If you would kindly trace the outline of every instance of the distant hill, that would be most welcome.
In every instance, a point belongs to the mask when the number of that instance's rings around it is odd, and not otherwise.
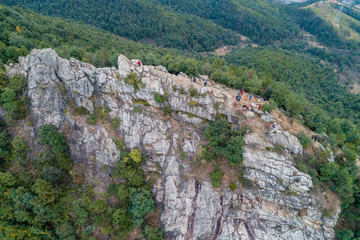
[[[272,0],[273,2],[287,4],[296,3],[300,3],[308,1],[306,0]]]

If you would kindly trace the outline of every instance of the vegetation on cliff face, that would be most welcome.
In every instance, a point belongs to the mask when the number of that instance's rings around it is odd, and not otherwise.
[[[24,161],[31,151],[18,135],[11,141],[6,124],[1,120],[0,125],[0,136],[1,140],[0,149],[1,170],[0,175],[0,239],[78,239],[94,239],[93,233],[100,230],[100,235],[114,239],[126,239],[128,234],[134,227],[143,228],[143,236],[147,239],[162,239],[162,233],[157,229],[157,225],[152,226],[145,220],[145,216],[155,210],[150,188],[152,182],[145,182],[144,173],[140,168],[142,158],[140,150],[133,149],[130,153],[123,152],[121,158],[115,168],[113,177],[126,180],[120,183],[110,185],[106,195],[96,194],[92,185],[84,185],[79,177],[73,174],[72,161],[69,157],[68,146],[65,141],[65,137],[51,125],[44,125],[39,127],[39,143],[44,145],[44,149],[39,155],[38,159],[32,162]]]

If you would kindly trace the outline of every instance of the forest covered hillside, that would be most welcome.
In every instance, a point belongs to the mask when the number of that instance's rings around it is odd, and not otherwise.
[[[316,220],[327,221],[326,229],[321,233],[314,231],[318,226],[302,226],[300,232],[336,236],[340,240],[360,238],[360,183],[357,163],[360,152],[360,97],[355,88],[360,88],[359,11],[348,5],[339,26],[331,20],[340,6],[335,3],[311,1],[287,5],[278,4],[265,0],[246,1],[240,0],[195,0],[75,1],[71,0],[49,1],[2,0],[0,6],[0,117],[0,168],[0,198],[5,204],[0,207],[0,237],[15,235],[14,239],[25,239],[28,233],[36,239],[56,238],[69,239],[137,238],[154,239],[202,236],[226,236],[233,226],[218,220],[221,226],[202,234],[192,223],[174,231],[176,224],[170,220],[171,211],[155,211],[155,204],[163,205],[164,199],[150,191],[159,186],[151,182],[159,174],[165,179],[182,178],[190,181],[183,185],[183,195],[171,200],[181,202],[185,196],[194,200],[190,195],[212,194],[213,206],[226,209],[226,203],[218,204],[217,187],[226,199],[227,190],[251,192],[251,186],[263,187],[263,179],[251,178],[252,160],[260,152],[260,159],[264,160],[275,154],[278,161],[286,160],[287,167],[302,177],[281,191],[282,201],[299,207],[293,214],[312,205],[296,205],[297,201],[317,195],[310,191],[304,194],[300,187],[311,188],[341,202],[341,212],[337,206],[321,207],[325,200],[315,199]],[[268,102],[261,102],[264,112],[255,114],[254,126],[236,125],[247,121],[245,115],[231,103],[238,88]],[[108,195],[99,198],[86,183],[91,177],[77,175],[79,169],[73,160],[88,164],[104,188],[109,175],[126,180],[124,185],[117,183],[105,191]],[[275,120],[264,111],[286,120],[287,127],[274,138],[261,131],[271,126],[262,118]],[[193,78],[208,79],[212,91],[207,92],[199,80],[192,87],[186,82]],[[105,151],[93,156],[101,162],[94,162],[88,150],[91,144]],[[290,236],[281,235],[280,229],[274,236],[289,237],[298,236],[291,222],[286,222]],[[223,56],[218,56],[213,50],[225,46],[231,50]],[[321,151],[315,151],[317,144],[308,137],[317,135],[321,140]],[[42,101],[39,96],[55,101],[53,105],[38,106]],[[176,122],[190,135],[183,136],[180,129],[168,127]],[[140,59],[146,68],[137,67],[137,60],[129,62],[121,53],[132,59]],[[219,213],[214,210],[212,219],[207,219],[214,227]],[[164,187],[171,183],[165,181],[163,190],[173,198],[175,193]],[[195,171],[209,166],[206,177]],[[156,133],[139,130],[139,121],[145,129],[157,129]],[[173,173],[169,163],[179,168],[179,173]],[[283,138],[291,139],[291,146],[284,144]],[[128,75],[122,76],[119,68],[124,67]],[[172,150],[165,152],[170,137]],[[258,137],[267,143],[263,146],[258,143]],[[112,143],[98,142],[101,138],[107,139]],[[61,121],[57,126],[48,120]],[[30,143],[31,136],[36,138],[36,143]],[[18,58],[27,55],[19,65]],[[149,73],[155,82],[149,84]],[[236,172],[232,179],[226,174]],[[136,136],[137,132],[143,134],[139,140]],[[178,135],[182,143],[175,144]],[[270,172],[271,179],[278,173]],[[198,135],[192,139],[191,131]],[[247,166],[242,164],[244,155]],[[83,153],[88,159],[81,159]]]

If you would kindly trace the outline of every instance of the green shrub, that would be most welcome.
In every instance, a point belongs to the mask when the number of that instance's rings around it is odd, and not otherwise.
[[[9,79],[9,84],[8,82],[7,88],[11,89],[12,90],[16,93],[21,93],[24,89],[25,91],[26,85],[24,76],[20,75],[15,75]]]
[[[284,152],[285,148],[284,146],[280,145],[276,145],[274,149],[274,151],[280,154],[282,154]]]
[[[215,154],[212,150],[211,152],[210,149],[206,146],[202,148],[201,151],[200,157],[205,160],[209,162],[213,161],[217,161],[218,157],[217,159],[216,152]]]
[[[41,179],[37,179],[35,183],[32,188],[34,192],[38,195],[39,200],[45,205],[50,204],[54,202],[57,196],[57,192],[56,191],[50,183],[45,181]]]
[[[1,97],[0,102],[4,104],[14,102],[16,99],[16,92],[11,89],[7,88],[6,88],[4,92],[1,95]],[[9,111],[8,109],[7,111]]]
[[[97,116],[93,114],[91,115],[86,119],[86,123],[89,125],[93,125],[92,126],[97,124]]]
[[[344,206],[347,206],[355,201],[354,196],[353,198],[354,192],[354,185],[353,178],[347,168],[341,168],[336,174],[334,178],[335,185],[331,189],[336,192],[341,201]]]
[[[113,118],[111,121],[111,125],[114,130],[118,129],[120,126],[121,122],[122,122],[120,118]]]
[[[238,165],[241,163],[244,150],[245,143],[243,139],[243,135],[245,131],[241,131],[237,132],[231,131],[230,125],[226,119],[219,116],[216,121],[208,125],[205,130],[205,136],[208,140],[211,148],[213,148],[215,153],[226,158],[231,165]]]
[[[133,110],[134,112],[141,113],[142,109],[137,107],[134,107]]]
[[[126,83],[133,86],[135,91],[135,92],[139,90],[139,84],[141,87],[145,87],[145,86],[141,81],[141,79],[138,79],[137,75],[135,74],[137,73],[131,73],[124,79],[125,83]]]
[[[225,157],[227,158],[228,162],[232,165],[238,165],[242,162],[244,150],[245,143],[242,136],[240,135],[236,136],[232,136],[228,142],[227,143],[226,147],[221,150],[221,154]]]
[[[354,237],[354,233],[349,229],[341,229],[343,230],[336,231],[336,239],[341,240],[356,240],[352,237]]]
[[[99,122],[97,121],[100,120],[104,123],[109,120],[109,116],[110,110],[108,107],[95,106],[93,114],[92,114],[86,119],[86,123],[89,125],[95,125]]]
[[[147,240],[162,240],[164,239],[162,235],[162,231],[158,229],[148,225],[146,225],[142,233],[142,237],[143,237]]]
[[[165,116],[171,116],[171,115],[173,111],[171,107],[167,105],[165,105],[163,109],[163,112]]]
[[[3,186],[12,187],[17,183],[17,179],[16,178],[12,173],[8,172],[5,173],[1,172],[0,173],[0,185]]]
[[[64,222],[60,224],[59,224],[56,229],[56,234],[59,236],[60,240],[75,240],[76,238],[75,233],[75,229],[71,222]]]
[[[262,105],[261,108],[265,113],[266,111],[270,113],[271,112],[277,109],[278,107],[276,103],[273,99],[270,99],[269,102]]]
[[[330,162],[326,163],[320,167],[320,181],[329,181],[333,179],[336,174],[338,170],[338,166],[333,162]]]
[[[224,174],[223,172],[219,166],[215,166],[215,170],[211,173],[210,177],[212,181],[213,186],[216,188],[221,186],[221,180]]]
[[[64,169],[68,169],[71,168],[71,159],[68,155],[68,152],[69,148],[63,135],[57,131],[53,125],[43,125],[39,127],[39,143],[43,144],[50,147],[52,152],[55,154],[57,162],[57,166]]]
[[[126,209],[118,209],[116,210],[115,210],[112,216],[112,221],[121,231],[125,231],[131,229],[131,225],[130,218],[132,217],[128,216],[128,213]]]
[[[71,212],[71,214],[76,220],[75,224],[79,226],[81,226],[86,223],[85,222],[89,220],[89,202],[88,202],[84,199],[80,198],[72,202],[72,206],[73,212]]]
[[[42,172],[41,172],[43,179],[49,182],[54,184],[59,182],[62,180],[64,173],[62,170],[54,166],[46,166],[42,168]]]
[[[180,155],[180,159],[185,160],[188,156],[186,152],[184,151],[182,151]]]
[[[250,180],[247,178],[243,177],[241,181],[243,187],[250,189],[254,187],[254,183]]]
[[[114,139],[113,140],[118,150],[121,150],[119,151],[124,152],[126,149],[125,141],[124,140]]]
[[[188,104],[190,104],[188,105],[192,107],[197,106],[198,102],[197,104],[197,101],[193,100],[190,100]]]
[[[185,95],[186,93],[185,89],[182,87],[179,89],[180,94],[181,94]]]
[[[136,104],[141,104],[145,106],[150,106],[150,104],[146,101],[142,99],[133,99],[133,102]]]
[[[141,150],[137,149],[132,149],[129,154],[129,156],[132,160],[133,159],[134,162],[138,163],[142,161],[142,155]]]
[[[192,97],[197,97],[198,95],[197,89],[191,87],[189,90],[191,98]]]
[[[31,150],[26,144],[22,138],[16,135],[12,141],[12,158],[18,166],[19,165],[27,163],[28,158],[27,157],[27,153]]]
[[[233,192],[237,187],[238,186],[234,183],[231,183],[229,187]]]
[[[76,114],[81,115],[89,115],[90,113],[85,107],[81,106],[75,110]]]
[[[168,96],[159,94],[160,93],[155,93],[155,101],[158,103],[162,103],[168,100]]]
[[[311,142],[310,136],[309,138],[304,131],[300,131],[297,135],[297,137],[299,141],[305,150],[310,144]]]

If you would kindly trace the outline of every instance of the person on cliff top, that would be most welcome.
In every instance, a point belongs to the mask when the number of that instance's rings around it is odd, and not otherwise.
[[[253,96],[254,95],[250,94],[249,99],[250,102],[251,100]]]
[[[141,65],[141,61],[139,59],[137,63],[138,67],[142,66]]]
[[[258,109],[259,110],[261,110],[261,104],[259,104]]]
[[[205,80],[204,83],[204,87],[208,86],[207,85],[207,80]]]
[[[239,95],[236,96],[236,101],[239,102],[241,100],[241,96]]]
[[[239,91],[238,89],[238,95],[242,94],[241,93],[240,89]]]
[[[193,82],[196,82],[196,79],[194,75],[193,80]]]
[[[246,102],[248,98],[248,97],[246,94],[245,99]]]
[[[245,90],[241,89],[241,95],[243,95],[244,91]]]

